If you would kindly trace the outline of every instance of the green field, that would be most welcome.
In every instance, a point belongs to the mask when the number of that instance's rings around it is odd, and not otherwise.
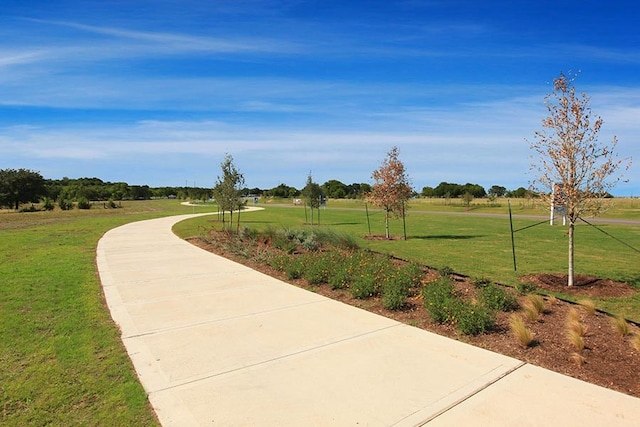
[[[158,425],[121,342],[119,334],[106,307],[95,265],[95,253],[98,240],[107,230],[129,222],[169,215],[213,211],[215,206],[184,207],[174,200],[125,202],[122,209],[103,209],[101,204],[88,211],[18,213],[0,211],[0,392],[1,400],[0,425],[14,426],[35,425],[119,426],[124,425]],[[566,268],[566,238],[562,226],[541,225],[516,234],[518,272],[513,271],[509,225],[506,217],[473,216],[477,214],[506,214],[506,204],[491,206],[485,201],[474,202],[470,208],[440,200],[431,201],[415,200],[407,214],[407,241],[370,241],[362,238],[369,233],[364,203],[356,201],[331,201],[320,217],[321,225],[354,235],[363,246],[436,267],[449,267],[460,273],[475,277],[486,277],[509,284],[515,283],[520,275],[535,272],[563,272]],[[577,232],[577,272],[625,280],[639,287],[640,271],[636,252],[586,225],[580,225]],[[300,228],[305,226],[305,208],[263,202],[264,211],[242,213],[243,226],[255,228]],[[627,299],[598,301],[598,306],[640,321],[640,299],[638,295]],[[640,226],[605,224],[601,228],[636,248],[640,247]],[[213,217],[203,217],[178,224],[174,231],[183,236],[194,235],[221,224]],[[638,219],[634,200],[620,200],[608,217]],[[384,234],[383,213],[369,209],[372,234]],[[544,215],[526,202],[515,202],[514,215]],[[516,217],[514,226],[518,229],[540,221],[536,218]],[[391,233],[400,237],[403,233],[402,221],[391,223]]]
[[[105,305],[95,265],[96,245],[103,232],[128,222],[173,214],[189,213],[206,209],[184,207],[174,201],[124,202],[122,209],[103,209],[102,205],[87,211],[19,213],[3,211],[0,216],[0,425],[7,426],[153,426],[157,422],[120,340],[120,335]]]

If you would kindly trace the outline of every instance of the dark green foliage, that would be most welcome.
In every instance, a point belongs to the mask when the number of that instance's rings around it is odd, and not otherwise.
[[[457,299],[459,300],[453,306],[452,319],[459,331],[467,335],[477,335],[489,331],[495,324],[495,317],[492,311],[483,305]]]
[[[498,311],[511,311],[518,308],[518,303],[516,297],[503,288],[493,284],[489,284],[481,289],[480,294],[480,303],[491,310]]]
[[[25,169],[0,169],[0,207],[4,206],[18,210],[21,203],[35,203],[39,202],[41,198],[47,194],[44,178],[37,172]]]
[[[375,275],[370,272],[363,272],[357,275],[353,280],[350,286],[351,294],[356,298],[363,299],[379,295],[379,285],[376,279]]]
[[[534,292],[536,289],[536,285],[530,282],[520,282],[515,285],[516,290],[521,294],[524,295]]]
[[[72,210],[74,205],[73,206],[73,202],[69,200],[64,198],[60,198],[58,201],[58,204],[61,210],[65,211],[68,210]]]
[[[351,281],[351,276],[348,270],[344,268],[334,268],[330,270],[328,278],[328,283],[332,289],[341,289],[345,288],[350,285]]]
[[[450,278],[446,277],[441,278],[428,284],[423,291],[423,298],[425,306],[431,318],[438,323],[444,323],[451,320],[454,307],[457,301],[454,291],[454,287]]]
[[[87,199],[83,197],[81,197],[78,201],[77,203],[78,209],[87,210],[91,208],[91,202]]]

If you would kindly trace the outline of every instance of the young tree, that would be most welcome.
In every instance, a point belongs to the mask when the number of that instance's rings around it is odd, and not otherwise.
[[[222,176],[218,176],[213,192],[218,207],[222,213],[223,227],[225,223],[225,219],[224,215],[226,211],[230,211],[230,219],[229,230],[233,225],[233,214],[234,210],[238,210],[238,228],[239,226],[239,214],[245,203],[241,196],[241,190],[244,186],[245,182],[243,174],[238,171],[233,162],[233,158],[230,154],[225,154],[225,158],[221,165]]]
[[[5,206],[18,210],[21,203],[38,202],[47,194],[44,178],[37,172],[25,169],[2,169],[0,172],[0,206]]]
[[[592,115],[589,97],[585,94],[577,95],[574,86],[576,75],[566,75],[562,73],[553,82],[553,92],[545,97],[545,105],[549,114],[542,122],[542,130],[536,132],[530,147],[538,156],[538,160],[532,162],[531,169],[537,177],[532,183],[531,189],[539,194],[542,199],[549,207],[556,189],[561,189],[561,202],[566,208],[566,217],[569,223],[568,234],[569,245],[568,252],[568,287],[574,284],[574,241],[575,223],[581,216],[597,216],[605,207],[604,200],[609,191],[622,178],[618,172],[620,167],[626,168],[630,167],[630,160],[618,160],[615,151],[617,140],[615,135],[609,145],[600,144],[596,138],[604,121],[598,116]]]
[[[381,166],[371,174],[375,182],[367,196],[367,200],[376,206],[385,210],[385,234],[387,239],[390,239],[389,226],[389,221],[390,217],[397,217],[401,216],[404,210],[405,202],[411,198],[412,191],[404,165],[399,159],[399,152],[398,148],[394,146],[388,153]]]
[[[310,207],[311,213],[311,225],[313,225],[314,219],[313,213],[316,208],[318,211],[318,223],[319,221],[319,210],[321,203],[322,192],[322,188],[318,184],[313,181],[311,173],[308,174],[306,185],[302,191],[303,198],[305,199],[305,203]]]

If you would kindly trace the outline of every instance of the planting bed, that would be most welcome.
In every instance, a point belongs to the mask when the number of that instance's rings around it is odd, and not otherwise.
[[[535,320],[527,319],[522,308],[509,312],[497,312],[495,326],[486,333],[475,335],[463,335],[452,323],[435,323],[425,308],[422,289],[441,276],[441,272],[426,269],[422,285],[411,289],[402,308],[395,310],[384,309],[383,297],[355,298],[348,288],[333,289],[327,284],[309,284],[306,279],[289,279],[286,273],[270,266],[265,255],[274,249],[267,240],[257,243],[249,239],[237,239],[226,233],[214,232],[205,237],[188,239],[191,243],[210,251],[292,284],[343,302],[413,326],[528,362],[535,365],[640,398],[640,351],[631,344],[640,332],[640,328],[628,323],[629,333],[623,337],[612,325],[612,318],[603,313],[593,312],[587,307],[573,304],[551,297],[545,296],[544,312]],[[579,277],[571,293],[585,298],[604,296],[609,297],[626,296],[637,291],[627,284],[593,278]],[[526,282],[535,284],[538,290],[561,290],[566,293],[566,277],[549,275],[538,275],[523,278]],[[456,295],[468,301],[476,301],[479,297],[479,287],[470,278],[451,275]],[[523,346],[510,331],[509,320],[514,314],[521,317],[533,334],[534,340],[530,346]],[[580,350],[568,339],[567,319],[573,309],[577,314],[578,320],[584,329],[584,348]],[[508,289],[508,293],[515,295],[521,307],[525,303],[527,296]]]

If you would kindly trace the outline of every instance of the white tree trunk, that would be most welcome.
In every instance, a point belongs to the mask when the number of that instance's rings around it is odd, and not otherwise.
[[[390,238],[389,225],[389,212],[387,211],[385,211],[385,228],[386,238],[388,239]]]
[[[568,277],[568,286],[574,286],[574,222],[570,219],[569,226],[568,234],[569,242]]]

